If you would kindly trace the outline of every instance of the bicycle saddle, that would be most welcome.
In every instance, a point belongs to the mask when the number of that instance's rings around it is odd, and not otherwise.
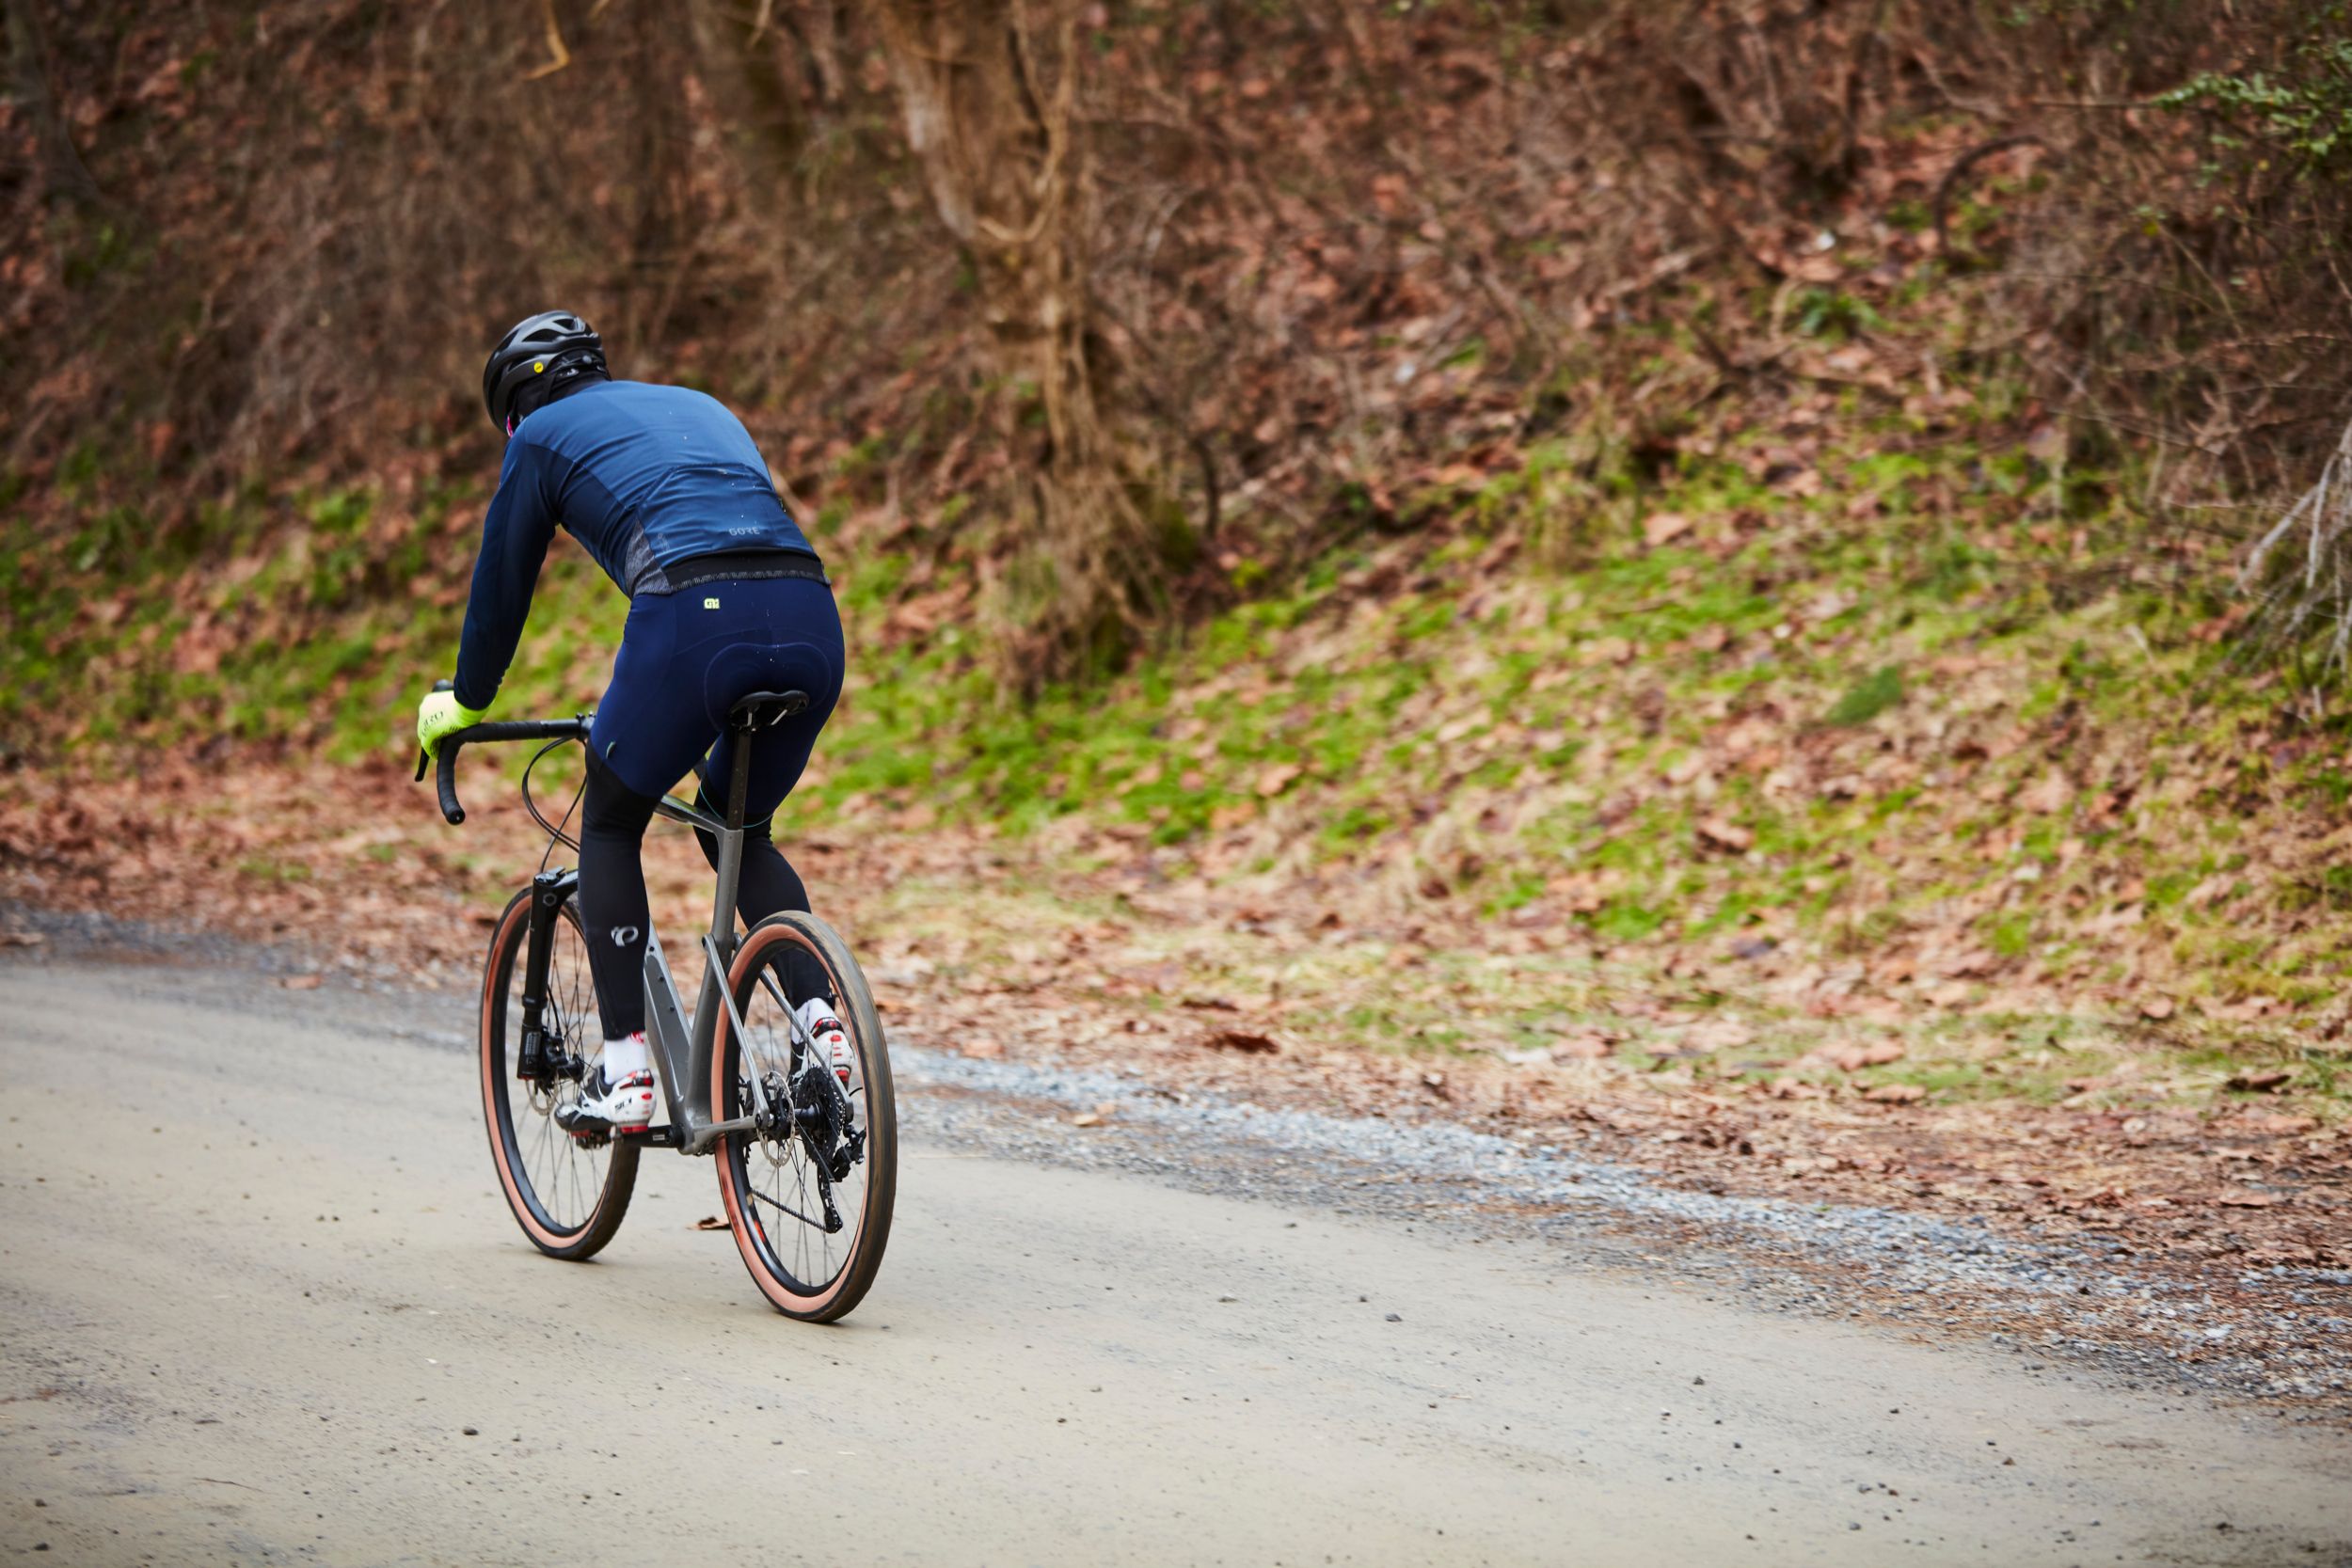
[[[744,732],[771,727],[785,719],[800,714],[809,706],[811,701],[807,693],[797,689],[781,692],[760,691],[749,693],[734,704],[728,712],[730,728]]]

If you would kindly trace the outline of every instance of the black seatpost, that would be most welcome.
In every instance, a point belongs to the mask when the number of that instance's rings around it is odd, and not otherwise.
[[[747,725],[737,729],[738,745],[732,759],[730,784],[726,809],[725,823],[729,830],[740,830],[744,824],[750,764],[754,733]]]

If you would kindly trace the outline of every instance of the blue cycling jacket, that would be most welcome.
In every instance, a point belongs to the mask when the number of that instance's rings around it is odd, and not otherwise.
[[[664,569],[698,557],[774,551],[817,554],[775,493],[764,460],[741,422],[715,399],[689,388],[623,381],[598,381],[549,403],[523,419],[507,444],[499,489],[488,507],[466,613],[454,685],[458,702],[471,708],[487,708],[516,649],[547,549],[559,525],[573,534],[626,594],[672,593]]]

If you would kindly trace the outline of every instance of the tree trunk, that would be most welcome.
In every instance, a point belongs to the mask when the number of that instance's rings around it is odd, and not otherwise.
[[[1039,673],[1067,673],[1111,657],[1159,616],[1167,562],[1139,495],[1143,479],[1118,439],[1106,348],[1093,333],[1083,205],[1083,149],[1075,103],[1078,70],[1075,0],[881,0],[876,8],[912,148],[918,157],[938,215],[971,256],[998,371],[1032,388],[1042,416],[1044,444],[1032,471],[1037,531],[1010,582],[1013,617],[1036,639],[1047,661],[1024,666]]]
[[[6,0],[7,40],[12,67],[13,92],[36,133],[44,198],[63,197],[83,204],[99,205],[103,196],[75,148],[50,87],[48,52],[35,0]]]

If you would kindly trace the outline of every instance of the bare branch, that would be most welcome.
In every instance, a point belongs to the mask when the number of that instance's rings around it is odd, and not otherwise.
[[[570,64],[572,57],[562,35],[554,7],[554,0],[542,0],[546,38],[550,51],[550,59],[523,77],[525,82],[540,80],[563,70]]]
[[[2352,673],[2352,581],[2346,576],[2352,569],[2352,425],[2347,425],[2334,452],[2314,483],[2254,546],[2237,578],[2241,591],[2262,596],[2256,617],[2267,641],[2283,647],[2301,641],[2315,624],[2334,624],[2322,668],[2325,673]],[[2305,531],[2302,569],[2283,582],[2270,580],[2273,554],[2299,530]]]

